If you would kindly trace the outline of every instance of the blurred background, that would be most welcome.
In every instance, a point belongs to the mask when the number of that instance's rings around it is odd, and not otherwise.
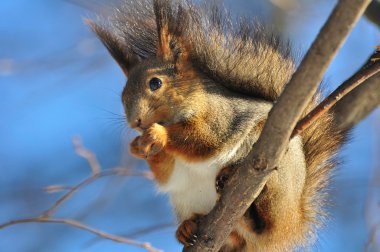
[[[83,17],[91,16],[93,11],[102,12],[110,1],[92,0],[1,0],[0,5],[0,224],[13,219],[37,216],[54,203],[63,192],[47,193],[42,189],[51,185],[75,185],[92,174],[87,161],[76,154],[72,142],[73,137],[80,136],[86,147],[95,153],[103,169],[118,167],[140,170],[147,170],[145,163],[130,157],[127,150],[128,143],[136,134],[125,125],[120,99],[120,94],[126,80],[119,68],[100,43],[84,24]],[[353,131],[351,140],[340,153],[343,162],[337,171],[331,187],[332,204],[329,208],[331,219],[322,231],[311,251],[364,251],[368,241],[372,240],[369,251],[380,251],[380,232],[373,232],[380,224],[380,109],[374,112]],[[167,251],[180,251],[181,247],[174,238],[175,220],[167,196],[156,193],[154,182],[142,177],[111,177],[99,180],[79,192],[59,209],[55,216],[74,219],[107,232],[132,238],[138,241],[147,241],[157,248]],[[270,24],[292,42],[299,54],[305,53],[337,1],[327,0],[230,0],[225,3],[237,15],[245,14]],[[32,223],[19,225],[0,230],[0,251],[12,252],[83,251],[144,251],[143,249],[98,238],[87,232],[59,224]],[[380,42],[380,28],[363,16],[327,72],[328,92],[332,90],[361,66]]]

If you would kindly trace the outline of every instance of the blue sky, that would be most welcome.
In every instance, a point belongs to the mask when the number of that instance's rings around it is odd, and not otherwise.
[[[125,82],[125,77],[102,46],[84,24],[82,17],[90,15],[88,10],[63,0],[2,0],[0,4],[0,169],[0,223],[16,218],[36,215],[53,203],[60,194],[45,194],[40,188],[53,184],[76,184],[90,174],[85,161],[76,155],[72,146],[72,136],[80,135],[86,146],[95,152],[103,167],[109,168],[121,165],[146,169],[144,164],[129,157],[126,150],[127,143],[135,134],[121,122],[122,111],[119,94]],[[351,141],[341,154],[344,160],[333,182],[332,193],[331,219],[315,246],[315,251],[363,251],[368,234],[364,216],[366,200],[371,169],[375,166],[379,148],[378,131],[380,114],[378,110],[354,130]],[[88,224],[112,233],[127,234],[150,225],[174,223],[174,219],[166,196],[156,194],[153,183],[142,179],[133,178],[125,179],[116,178],[102,180],[80,192],[58,212],[59,216],[79,219]],[[31,251],[144,251],[138,248],[106,241],[98,241],[89,245],[93,235],[60,225],[27,224],[0,231],[0,251],[18,252]],[[329,69],[326,76],[330,91],[348,77],[364,62],[380,39],[380,30],[363,18],[359,22]],[[320,0],[310,5],[305,1],[300,1],[303,12],[293,11],[286,18],[288,23],[281,30],[302,53],[308,48],[333,6],[334,1]],[[169,251],[179,251],[180,247],[174,238],[175,226],[154,233],[137,237],[138,240],[151,242],[154,246]],[[228,1],[229,6],[236,11],[256,14],[270,22],[270,7],[262,1],[240,1]],[[99,195],[104,201],[98,201]]]

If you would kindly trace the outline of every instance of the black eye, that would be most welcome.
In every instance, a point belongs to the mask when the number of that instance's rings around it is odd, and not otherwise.
[[[152,92],[153,91],[154,91],[158,89],[162,86],[162,81],[158,78],[155,77],[153,78],[149,81],[149,86]]]

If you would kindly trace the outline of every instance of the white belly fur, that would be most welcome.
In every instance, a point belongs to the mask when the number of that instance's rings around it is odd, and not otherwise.
[[[175,161],[175,167],[167,183],[159,185],[158,186],[159,191],[169,193],[173,207],[174,207],[177,217],[180,222],[190,218],[195,214],[207,214],[212,209],[216,202],[218,197],[215,186],[216,177],[219,172],[229,160],[233,157],[242,143],[238,143],[234,148],[224,153],[218,157],[201,162],[192,163],[188,163],[178,158]]]

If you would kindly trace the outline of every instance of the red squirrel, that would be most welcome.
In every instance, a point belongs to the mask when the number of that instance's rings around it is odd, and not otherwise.
[[[126,0],[106,19],[101,17],[96,21],[88,21],[91,27],[119,65],[128,79],[122,94],[122,101],[129,126],[142,134],[130,143],[130,151],[135,156],[146,160],[155,176],[159,191],[168,193],[180,225],[176,233],[178,240],[185,246],[193,246],[197,241],[197,228],[199,217],[208,213],[214,206],[223,190],[223,185],[239,162],[245,158],[258,138],[271,108],[295,70],[295,63],[288,45],[270,31],[247,19],[233,20],[221,5],[212,1],[195,4],[189,1],[153,0],[131,1]],[[334,157],[345,136],[332,124],[332,114],[325,114],[314,125],[290,141],[287,151],[274,175],[270,178],[263,191],[236,225],[221,251],[290,251],[309,244],[314,238],[315,231],[324,215],[325,189],[328,183],[330,170],[335,166]],[[318,100],[316,96],[306,109],[305,114],[313,108]]]

